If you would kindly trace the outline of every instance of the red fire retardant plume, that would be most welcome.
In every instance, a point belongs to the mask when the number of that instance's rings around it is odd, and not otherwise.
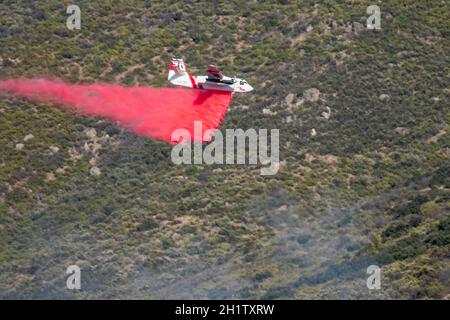
[[[30,80],[6,80],[0,81],[0,95],[11,95],[25,98],[39,102],[48,102],[68,107],[81,114],[101,117],[118,122],[120,126],[128,129],[139,135],[174,143],[171,139],[171,135],[174,130],[183,128],[189,131],[193,141],[209,141],[209,138],[203,139],[203,133],[209,129],[217,129],[223,118],[232,99],[232,94],[228,92],[188,89],[141,87],[123,87],[118,85],[100,84],[88,84],[74,85],[52,80],[40,79]],[[202,121],[202,137],[198,134],[194,137],[194,121]]]

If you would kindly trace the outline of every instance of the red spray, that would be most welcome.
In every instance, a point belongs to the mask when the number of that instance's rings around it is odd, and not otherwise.
[[[85,115],[101,117],[118,122],[120,126],[128,129],[137,134],[173,143],[178,141],[171,141],[171,133],[177,129],[187,129],[190,133],[193,141],[209,141],[203,137],[203,133],[209,129],[217,129],[221,122],[232,99],[232,93],[228,92],[188,89],[141,87],[125,87],[117,85],[103,84],[67,84],[63,82],[44,79],[32,79],[30,80],[6,80],[0,81],[0,95],[11,95],[25,98],[39,102],[48,102],[71,108],[75,111]],[[194,121],[202,121],[202,136],[194,135]]]

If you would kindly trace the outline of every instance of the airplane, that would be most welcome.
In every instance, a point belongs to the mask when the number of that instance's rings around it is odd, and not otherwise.
[[[246,80],[238,78],[232,78],[225,76],[213,65],[209,65],[207,71],[207,76],[193,76],[188,74],[186,67],[182,59],[173,58],[170,65],[168,79],[171,83],[176,85],[181,86],[199,89],[224,91],[233,92],[248,92],[253,90],[253,88]]]

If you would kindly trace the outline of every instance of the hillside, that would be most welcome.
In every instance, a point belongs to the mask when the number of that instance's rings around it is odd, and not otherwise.
[[[450,7],[447,1],[380,1],[382,30],[365,29],[368,1],[195,1],[177,4],[167,1],[78,2],[82,13],[81,31],[66,29],[66,2],[52,1],[3,1],[0,5],[0,79],[41,77],[58,78],[74,83],[106,82],[130,86],[167,86],[167,67],[172,56],[183,56],[192,74],[202,74],[209,62],[221,67],[225,74],[243,76],[256,89],[249,94],[236,94],[220,128],[280,128],[280,170],[275,176],[261,176],[257,166],[239,165],[175,165],[170,161],[171,145],[141,137],[99,118],[81,116],[54,106],[10,97],[0,99],[0,298],[51,298],[74,299],[92,298],[291,299],[442,299],[450,295],[450,141],[449,137],[450,103]],[[72,291],[65,289],[67,265],[78,264],[82,270],[82,291]],[[366,289],[367,266],[382,266],[382,290]],[[91,174],[94,166],[100,169],[99,175]]]

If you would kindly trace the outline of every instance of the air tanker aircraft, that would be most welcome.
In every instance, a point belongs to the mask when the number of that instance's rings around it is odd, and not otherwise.
[[[179,59],[173,58],[170,65],[168,80],[175,85],[199,89],[214,90],[233,92],[248,92],[253,90],[253,87],[247,83],[244,79],[225,77],[214,65],[209,65],[207,71],[208,76],[195,76],[189,75],[185,65],[183,59]]]

